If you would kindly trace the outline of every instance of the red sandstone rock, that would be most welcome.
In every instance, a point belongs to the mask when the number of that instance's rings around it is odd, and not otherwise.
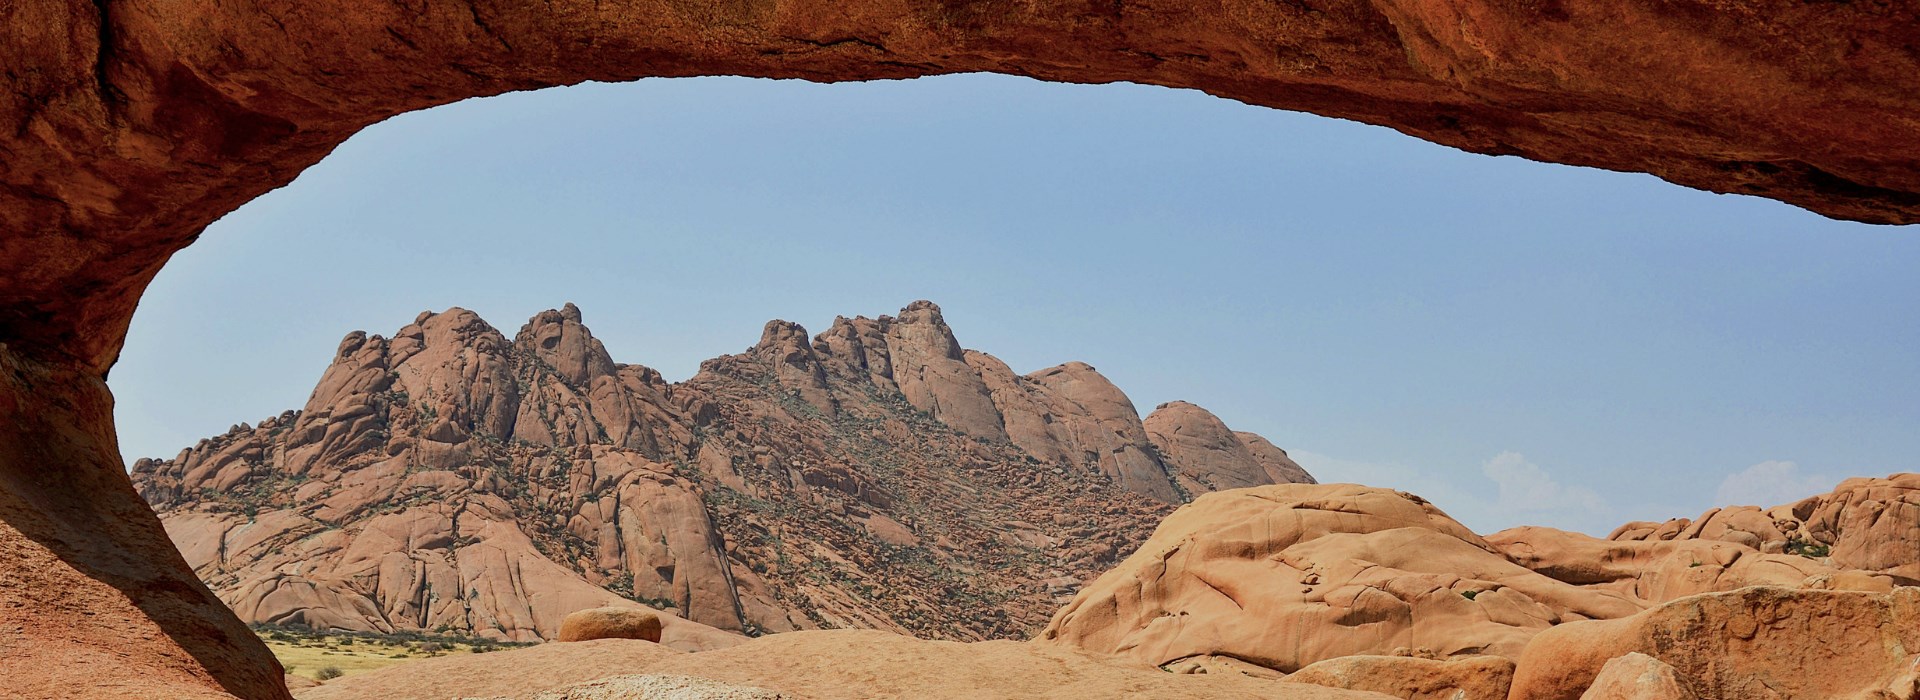
[[[1814,625],[1848,600],[1841,591],[1900,595],[1899,576],[1834,567],[1831,559],[1763,552],[1736,541],[1689,539],[1610,541],[1546,528],[1518,527],[1482,540],[1416,496],[1350,485],[1282,485],[1211,493],[1177,510],[1135,554],[1079,592],[1042,633],[1040,641],[1114,653],[1181,672],[1217,666],[1222,658],[1288,673],[1325,662],[1319,676],[1338,686],[1344,676],[1373,678],[1383,684],[1365,688],[1409,697],[1442,690],[1450,675],[1399,662],[1363,673],[1364,655],[1425,655],[1446,658],[1485,654],[1515,658],[1534,654],[1535,634],[1555,634],[1568,623],[1629,618],[1668,601],[1705,599],[1701,594],[1769,586],[1807,589],[1807,597],[1777,611],[1787,625]],[[1580,694],[1602,662],[1636,648],[1593,646],[1577,635],[1558,637],[1563,647],[1578,649],[1588,674],[1554,692]],[[1820,663],[1810,650],[1805,657],[1774,656],[1781,673],[1824,674],[1798,667]],[[1714,647],[1703,641],[1693,664],[1716,664]],[[1902,532],[1900,527],[1875,522],[1872,532]],[[1877,562],[1895,569],[1908,565],[1892,557]],[[1647,651],[1688,673],[1692,667]],[[1878,483],[1904,482],[1904,474]],[[1889,676],[1874,683],[1905,682]],[[1748,697],[1740,693],[1700,697]],[[1851,496],[1834,502],[1861,503]]]

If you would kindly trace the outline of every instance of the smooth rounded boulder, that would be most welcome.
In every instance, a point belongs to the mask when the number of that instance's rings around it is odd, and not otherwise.
[[[1626,594],[1571,585],[1514,564],[1485,541],[1423,499],[1403,492],[1348,484],[1285,484],[1207,494],[1178,510],[1132,556],[1085,588],[1055,616],[1038,641],[1127,656],[1158,667],[1201,656],[1230,657],[1289,674],[1315,662],[1351,655],[1518,656],[1531,636],[1561,622],[1622,617],[1638,613],[1644,605]]]
[[[1343,689],[1375,692],[1404,700],[1507,700],[1515,665],[1512,660],[1495,656],[1466,656],[1443,660],[1403,656],[1357,655],[1316,662],[1285,678],[1289,681]]]
[[[661,639],[664,625],[659,615],[650,610],[631,608],[614,608],[610,607],[583,610],[572,613],[563,618],[557,640],[563,642],[575,642],[602,639],[633,639],[659,643]]]

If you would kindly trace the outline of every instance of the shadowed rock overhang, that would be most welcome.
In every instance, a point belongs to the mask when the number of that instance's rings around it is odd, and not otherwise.
[[[112,362],[138,294],[163,262],[217,217],[288,181],[359,129],[390,116],[475,96],[573,83],[664,76],[734,75],[840,81],[985,71],[1080,83],[1123,81],[1189,88],[1253,104],[1363,121],[1468,151],[1652,174],[1689,187],[1774,198],[1836,218],[1882,223],[1920,223],[1920,6],[1884,2],[1810,3],[1792,0],[1224,0],[1053,2],[922,0],[862,3],[795,1],[478,2],[35,0],[0,7],[6,67],[0,78],[0,225],[0,338],[19,351],[57,354],[99,372]]]

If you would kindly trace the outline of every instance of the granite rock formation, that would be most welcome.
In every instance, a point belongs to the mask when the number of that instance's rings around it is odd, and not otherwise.
[[[1683,687],[1703,698],[1751,698],[1762,683],[1790,698],[1819,698],[1817,679],[1835,671],[1820,659],[1829,638],[1874,651],[1845,664],[1869,671],[1859,692],[1902,684],[1920,659],[1897,630],[1920,588],[1901,574],[1920,561],[1908,535],[1920,522],[1920,512],[1910,508],[1915,474],[1901,474],[1882,479],[1849,479],[1832,492],[1785,506],[1721,508],[1698,520],[1657,525],[1630,524],[1615,534],[1663,531],[1669,536],[1608,540],[1546,528],[1522,527],[1480,538],[1416,495],[1362,486],[1289,484],[1210,493],[1179,509],[1131,557],[1089,585],[1058,613],[1036,642],[1113,653],[1172,671],[1288,676],[1292,680],[1379,691],[1405,698],[1507,696],[1488,670],[1472,665],[1493,656],[1521,664],[1513,698],[1577,697],[1594,683],[1603,663],[1639,651],[1675,668]],[[1714,626],[1751,627],[1755,615],[1777,631],[1750,660],[1740,656],[1751,632],[1735,643],[1712,637]],[[1642,682],[1658,690],[1663,671],[1645,664],[1617,670],[1599,693],[1617,693]],[[1783,686],[1757,669],[1767,666],[1803,679]],[[1687,679],[1749,666],[1738,678]],[[1542,650],[1579,659],[1576,664],[1540,660]]]
[[[1540,634],[1525,649],[1513,682],[1512,697],[1545,700],[1575,700],[1598,687],[1595,697],[1606,697],[1630,675],[1654,697],[1741,698],[1851,698],[1902,699],[1920,696],[1920,588],[1900,587],[1892,593],[1798,590],[1764,586],[1683,598],[1624,619],[1571,623]]]
[[[1695,519],[1678,518],[1661,523],[1641,522],[1628,523],[1615,530],[1607,539],[1618,542],[1702,541],[1735,543],[1767,553],[1814,554],[1831,561],[1835,567],[1887,575],[1906,583],[1920,582],[1920,560],[1913,554],[1920,551],[1920,474],[1906,473],[1883,478],[1854,478],[1845,480],[1830,493],[1813,496],[1791,504],[1766,508],[1754,506],[1730,506],[1710,510]]]
[[[816,339],[792,322],[770,322],[752,349],[709,361],[687,382],[669,383],[647,367],[614,362],[572,305],[535,316],[510,340],[468,310],[425,313],[389,338],[357,332],[345,337],[306,406],[208,439],[170,459],[136,461],[134,479],[191,565],[246,622],[365,631],[442,630],[517,641],[554,638],[568,612],[610,605],[651,606],[718,629],[750,633],[857,627],[955,639],[1026,638],[1076,589],[1136,547],[1171,504],[1217,484],[1311,478],[1263,439],[1235,435],[1210,414],[1183,402],[1141,420],[1126,395],[1087,364],[1073,363],[1019,377],[991,355],[963,350],[933,303],[916,301],[895,317],[839,319]],[[1164,425],[1170,441],[1158,447],[1146,425]],[[1206,427],[1199,443],[1186,438],[1190,423]]]
[[[1625,617],[1644,607],[1624,594],[1569,585],[1510,562],[1492,546],[1429,503],[1413,494],[1353,485],[1280,485],[1207,494],[1169,516],[1135,554],[1095,581],[1058,612],[1040,638],[1043,642],[1123,655],[1151,665],[1165,666],[1198,656],[1228,657],[1289,674],[1319,661],[1354,655],[1427,654],[1441,657],[1487,654],[1517,657],[1534,634],[1567,620]]]
[[[27,0],[0,7],[0,227],[0,375],[0,544],[10,551],[0,575],[44,584],[5,590],[0,612],[0,646],[75,650],[63,659],[132,649],[112,675],[77,662],[35,664],[12,685],[160,682],[180,697],[208,691],[284,699],[266,649],[232,640],[240,627],[198,582],[123,480],[104,384],[141,294],[163,264],[219,217],[291,180],[358,130],[394,115],[481,95],[590,81],[719,74],[844,81],[986,71],[1081,83],[1123,81],[1198,89],[1248,103],[1358,120],[1471,151],[1648,173],[1697,188],[1777,198],[1838,217],[1887,223],[1920,222],[1920,123],[1912,119],[1920,93],[1912,6],[1878,2],[1579,0],[1532,2],[1358,0],[1237,4],[934,3],[848,7],[841,3],[691,5],[678,2],[400,5],[359,2],[161,4],[145,1]],[[131,626],[145,630],[131,648],[113,644]],[[61,623],[40,611],[80,611]]]

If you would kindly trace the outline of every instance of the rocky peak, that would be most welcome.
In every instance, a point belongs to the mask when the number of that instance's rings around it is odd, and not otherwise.
[[[517,350],[530,353],[555,370],[567,383],[585,387],[596,377],[611,375],[615,370],[615,365],[605,348],[582,323],[580,310],[569,302],[559,310],[546,310],[534,316],[515,337],[514,346]]]
[[[452,628],[514,640],[548,636],[568,606],[617,598],[673,608],[696,620],[729,629],[789,630],[823,626],[903,629],[961,638],[1025,635],[1081,582],[1139,542],[1166,506],[1184,499],[1126,395],[1089,365],[1074,362],[1022,377],[988,354],[962,350],[935,305],[918,301],[894,316],[841,318],[815,339],[799,324],[773,320],[746,352],[709,361],[687,382],[669,383],[644,366],[615,364],[572,305],[536,314],[511,341],[470,310],[422,313],[389,340],[357,331],[344,338],[306,409],[233,428],[170,459],[139,462],[133,477],[201,575],[246,619],[371,630]],[[953,596],[1007,601],[995,616],[948,605]]]
[[[520,399],[510,355],[511,346],[503,334],[473,312],[456,306],[442,313],[423,312],[414,323],[396,333],[389,363],[413,410],[422,412],[433,425],[429,438],[454,444],[477,432],[499,439],[510,438]]]
[[[1124,488],[1171,504],[1186,500],[1157,456],[1131,400],[1092,366],[1082,362],[1070,362],[1026,375],[1025,379],[1039,387],[1051,398],[1052,412],[1058,414],[1059,432],[1063,440]]]
[[[1244,431],[1235,431],[1234,435],[1246,446],[1254,457],[1267,472],[1273,483],[1299,483],[1316,484],[1317,480],[1283,450],[1261,435]]]
[[[1203,408],[1183,400],[1160,404],[1143,422],[1143,427],[1163,458],[1170,474],[1189,492],[1194,493],[1271,484],[1276,482],[1263,463],[1255,457],[1251,449],[1215,415]]]
[[[892,318],[883,316],[882,320],[888,327],[889,344],[898,352],[904,350],[919,356],[943,358],[956,361],[963,360],[963,351],[952,330],[945,321],[939,306],[930,301],[920,300],[911,303],[901,310],[898,317]]]
[[[1003,421],[982,378],[967,364],[962,348],[943,318],[938,306],[926,301],[917,301],[902,309],[899,317],[889,322],[882,317],[887,347],[890,351],[894,382],[910,404],[946,424],[975,437],[1001,441],[1008,440]]]
[[[782,388],[791,392],[813,407],[829,414],[833,413],[837,407],[827,380],[826,373],[810,341],[806,329],[797,323],[774,319],[765,324],[760,342],[747,353],[771,367],[776,381]]]
[[[870,383],[884,392],[898,391],[893,376],[893,363],[887,340],[887,330],[893,320],[889,317],[871,319],[860,316],[851,319],[841,316],[836,317],[831,327],[814,340],[814,349],[831,373],[856,381]]]

